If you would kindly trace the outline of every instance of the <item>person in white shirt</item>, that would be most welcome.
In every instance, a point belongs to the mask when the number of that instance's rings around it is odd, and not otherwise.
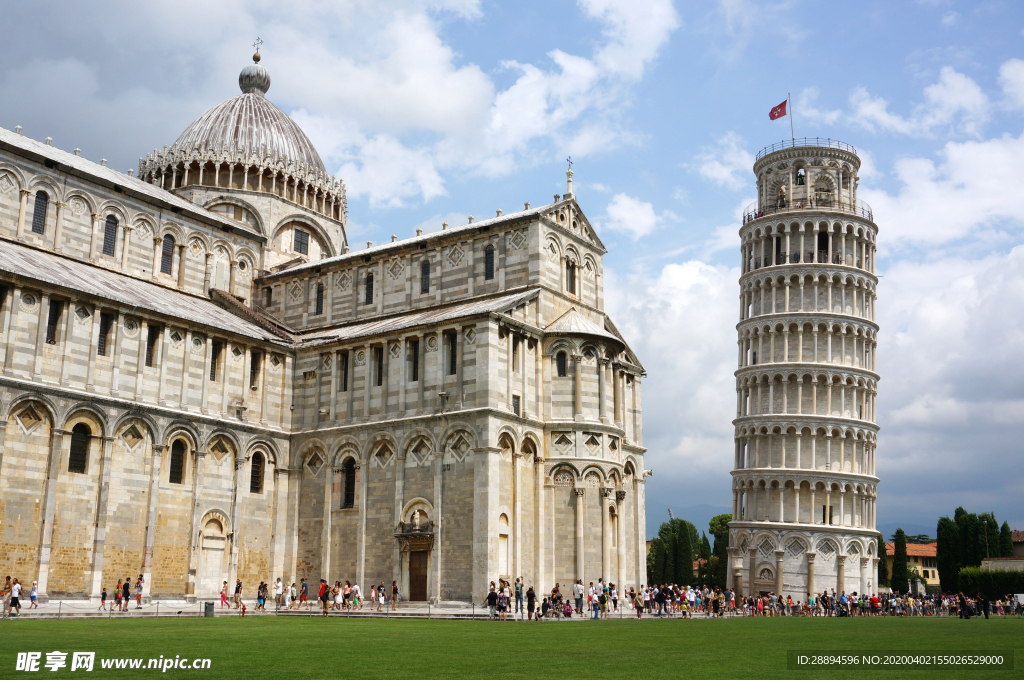
[[[18,613],[16,615],[20,615],[20,600],[22,589],[23,588],[16,577],[13,581],[11,597],[9,611],[13,613],[16,609]]]
[[[356,584],[352,586],[353,600],[356,607],[360,610],[362,609],[361,595],[359,586]]]
[[[577,614],[582,615],[583,598],[585,592],[585,588],[581,578],[573,587],[573,592],[577,613]]]
[[[283,584],[281,578],[278,578],[275,583],[275,597],[277,608],[280,609],[284,604],[284,591]]]

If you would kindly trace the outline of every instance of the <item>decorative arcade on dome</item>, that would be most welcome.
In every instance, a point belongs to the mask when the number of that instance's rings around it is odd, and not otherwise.
[[[740,319],[738,325],[737,402],[728,584],[744,594],[774,593],[806,602],[808,594],[827,590],[866,593],[875,592],[878,558],[875,524],[877,427],[875,405],[878,377],[875,361],[877,344],[875,256],[878,230],[869,207],[857,199],[857,174],[861,162],[852,146],[833,140],[807,138],[769,147],[758,154],[754,167],[759,201],[746,210],[741,233]]]

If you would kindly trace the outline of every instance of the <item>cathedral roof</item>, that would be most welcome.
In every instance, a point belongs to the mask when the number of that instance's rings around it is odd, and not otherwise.
[[[263,341],[285,344],[280,337],[249,321],[228,313],[208,299],[184,293],[83,262],[6,240],[0,240],[0,273],[9,272],[22,281],[32,281],[52,285],[138,309],[178,319],[187,319],[197,324]]]
[[[621,339],[599,327],[584,316],[576,308],[571,308],[546,327],[544,331],[548,334],[571,335],[588,335],[613,340],[617,343],[622,343]]]
[[[489,297],[441,307],[434,307],[366,321],[328,329],[302,336],[298,341],[299,346],[317,345],[350,340],[366,337],[383,335],[418,326],[447,322],[466,317],[506,311],[519,305],[539,293],[535,288],[525,291],[493,297]]]
[[[324,164],[307,136],[293,120],[264,96],[270,85],[270,76],[266,69],[258,64],[258,54],[254,58],[257,62],[244,68],[239,77],[239,85],[242,93],[211,108],[186,128],[170,148],[171,152],[189,152],[195,149],[220,153],[225,149],[238,153],[248,152],[254,156],[305,167],[312,171],[327,174]]]

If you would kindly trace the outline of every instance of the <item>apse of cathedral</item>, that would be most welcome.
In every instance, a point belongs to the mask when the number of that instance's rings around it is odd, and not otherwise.
[[[249,593],[260,580],[398,581],[404,600],[478,601],[492,580],[521,578],[536,588],[604,578],[626,588],[645,582],[645,522],[640,363],[604,311],[602,243],[573,196],[571,168],[566,192],[545,205],[494,216],[355,250],[347,244],[345,183],[329,173],[304,131],[267,98],[271,78],[257,56],[238,76],[241,93],[201,114],[174,142],[141,158],[137,173],[124,173],[21,133],[0,127],[0,550],[0,570],[25,582],[36,580],[41,597],[96,597],[119,578],[144,575],[146,598],[205,598],[241,578]]]

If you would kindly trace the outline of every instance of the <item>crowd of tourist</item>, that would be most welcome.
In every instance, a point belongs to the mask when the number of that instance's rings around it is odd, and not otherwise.
[[[527,620],[585,618],[608,619],[610,615],[667,618],[721,618],[725,616],[771,617],[776,616],[856,617],[861,616],[956,616],[963,618],[998,616],[1024,616],[1024,602],[1011,593],[993,602],[979,593],[976,597],[942,594],[919,595],[894,593],[866,594],[826,591],[801,599],[770,593],[744,597],[727,588],[705,586],[645,585],[621,593],[615,584],[602,579],[585,585],[582,578],[564,588],[559,582],[541,597],[532,586],[526,587],[521,577],[512,582],[501,579],[491,582],[483,603],[491,620],[523,618]],[[399,583],[371,585],[365,594],[357,583],[320,580],[314,597],[322,617],[332,612],[395,611],[400,597]],[[255,610],[265,612],[268,600],[272,600],[275,611],[313,611],[307,579],[289,585],[278,578],[273,584],[261,581],[256,590]],[[36,581],[27,592],[17,578],[7,577],[1,592],[4,616],[19,616],[28,596],[27,609],[38,608]],[[137,579],[118,579],[109,611],[128,612],[134,590],[136,609],[141,609],[145,581],[141,573]],[[220,591],[220,607],[245,611],[243,582],[238,578],[232,590],[225,580]],[[99,609],[106,612],[109,598],[107,588],[103,586]]]

